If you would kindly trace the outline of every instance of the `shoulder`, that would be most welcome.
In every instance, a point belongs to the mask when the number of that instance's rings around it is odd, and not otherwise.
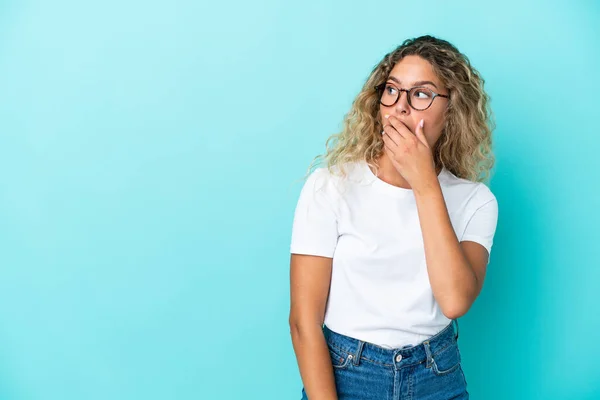
[[[327,167],[318,167],[311,172],[307,178],[305,182],[305,187],[309,188],[314,191],[325,190],[335,181],[335,177]]]
[[[477,190],[475,194],[475,195],[477,199],[477,203],[479,203],[483,205],[490,202],[494,202],[498,203],[496,197],[490,188],[485,184],[481,182],[480,181],[477,185]]]
[[[315,191],[324,191],[333,196],[337,193],[340,193],[342,185],[347,181],[352,180],[356,178],[360,178],[360,164],[357,162],[349,162],[339,165],[335,165],[331,167],[324,166],[315,168],[307,178],[305,185]]]
[[[459,197],[465,200],[469,207],[473,207],[477,208],[491,202],[497,202],[496,197],[490,188],[483,182],[476,182],[466,179],[458,177],[448,170],[446,170],[443,183],[447,191],[453,196]]]

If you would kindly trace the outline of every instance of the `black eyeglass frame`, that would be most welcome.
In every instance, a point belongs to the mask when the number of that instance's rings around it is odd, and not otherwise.
[[[450,93],[447,95],[440,94],[427,87],[422,86],[418,86],[408,89],[403,89],[393,86],[400,92],[395,102],[390,105],[384,104],[380,101],[384,90],[388,83],[389,82],[385,82],[374,87],[374,88],[379,94],[379,103],[387,107],[391,107],[395,105],[399,100],[403,92],[407,92],[407,100],[410,107],[418,111],[422,111],[426,110],[431,107],[436,97],[450,98]],[[415,89],[426,89],[433,93],[432,99],[428,107],[421,109],[415,108],[412,104],[410,98],[410,92]]]

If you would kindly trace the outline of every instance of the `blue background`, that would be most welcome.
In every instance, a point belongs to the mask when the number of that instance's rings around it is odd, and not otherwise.
[[[600,278],[598,171],[600,80],[600,4],[594,1],[412,2],[277,1],[231,2],[161,1],[20,1],[0,0],[0,399],[300,399],[301,382],[289,334],[289,245],[292,217],[303,174],[312,158],[323,151],[326,138],[340,129],[342,118],[376,62],[405,39],[428,33],[452,41],[484,76],[498,125],[495,134],[496,171],[490,185],[500,204],[498,229],[483,292],[467,316],[460,319],[460,340],[469,389],[473,399],[599,399],[600,341],[592,339],[600,328],[598,289]]]

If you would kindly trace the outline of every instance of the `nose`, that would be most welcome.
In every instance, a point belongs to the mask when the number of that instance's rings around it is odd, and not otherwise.
[[[409,93],[405,90],[401,90],[399,93],[399,97],[395,106],[396,110],[399,114],[406,114],[410,113],[410,107],[408,103],[408,99]],[[405,94],[406,92],[406,96],[402,96]]]

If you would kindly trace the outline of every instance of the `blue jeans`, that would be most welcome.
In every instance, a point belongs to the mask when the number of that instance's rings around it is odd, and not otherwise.
[[[452,323],[432,337],[416,345],[393,349],[385,348],[337,333],[324,326],[323,330],[330,354],[334,372],[336,388],[339,400],[433,400],[468,399],[469,395],[466,389],[467,383],[460,363],[461,359],[457,341],[458,337],[458,322],[455,320],[457,327],[455,334]],[[303,387],[302,392],[302,400],[309,400]]]

